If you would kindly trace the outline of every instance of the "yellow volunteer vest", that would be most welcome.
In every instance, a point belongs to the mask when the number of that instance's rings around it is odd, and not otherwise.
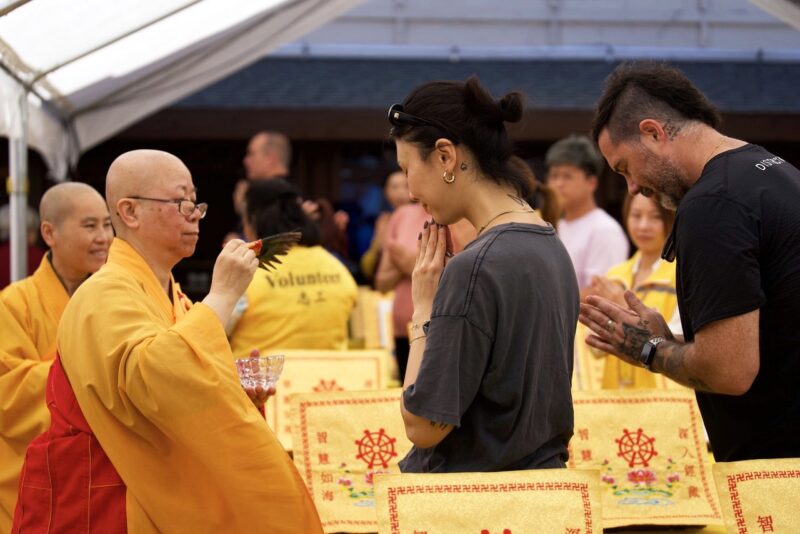
[[[352,276],[343,264],[321,246],[305,247],[295,245],[282,260],[282,264],[274,271],[258,270],[246,292],[247,307],[230,336],[232,352],[236,358],[247,357],[253,348],[258,348],[262,353],[273,352],[279,349],[323,349],[334,350],[347,348],[348,332],[348,320],[357,300],[357,286]]]

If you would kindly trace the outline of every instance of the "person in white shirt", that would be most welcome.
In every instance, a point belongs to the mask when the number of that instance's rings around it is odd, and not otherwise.
[[[571,135],[553,144],[546,154],[545,161],[548,171],[547,182],[555,191],[562,212],[557,231],[568,252],[577,275],[582,300],[588,292],[594,276],[601,276],[611,267],[626,260],[629,254],[629,242],[621,225],[597,205],[594,198],[603,164],[602,157],[592,141],[584,136]]]

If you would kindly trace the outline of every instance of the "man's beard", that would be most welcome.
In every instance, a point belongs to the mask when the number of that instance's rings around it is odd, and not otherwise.
[[[685,184],[683,172],[677,166],[667,159],[656,158],[651,156],[642,181],[653,185],[653,187],[640,186],[641,194],[647,197],[654,197],[654,200],[667,209],[674,211],[676,210],[681,200],[688,190]]]
[[[653,199],[658,204],[671,211],[676,211],[678,206],[679,200],[671,196],[645,187],[640,188],[640,193],[644,196]]]

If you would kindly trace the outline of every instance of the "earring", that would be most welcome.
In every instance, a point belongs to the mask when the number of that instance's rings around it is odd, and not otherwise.
[[[466,171],[468,167],[468,165],[464,162],[462,162],[460,166],[460,168],[462,171]]]
[[[454,172],[451,172],[449,177],[448,178],[448,173],[446,169],[443,173],[443,179],[445,183],[452,184],[455,180],[455,176]]]

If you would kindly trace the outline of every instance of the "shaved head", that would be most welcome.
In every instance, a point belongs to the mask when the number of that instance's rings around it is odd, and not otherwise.
[[[114,227],[118,237],[130,245],[154,268],[160,272],[168,274],[177,262],[193,254],[199,237],[199,222],[203,215],[205,207],[198,209],[196,191],[190,171],[178,157],[163,151],[142,149],[128,152],[121,155],[112,163],[107,174],[106,195]],[[183,214],[180,206],[195,207],[190,215]]]
[[[104,202],[102,196],[93,188],[87,184],[76,182],[65,182],[49,188],[42,197],[39,209],[40,221],[49,222],[56,226],[60,225],[65,219],[72,215],[75,209],[80,208],[88,202]]]
[[[142,149],[124,153],[114,160],[108,171],[106,181],[106,198],[114,226],[118,233],[124,233],[124,226],[120,222],[116,206],[120,199],[135,196],[152,196],[152,192],[158,189],[166,177],[176,173],[189,175],[189,170],[180,159],[169,153],[156,150]]]
[[[104,199],[95,189],[85,183],[67,182],[53,186],[45,192],[40,203],[41,233],[50,250],[51,265],[61,278],[69,294],[90,274],[96,272],[106,261],[110,244],[113,237],[109,215]]]

